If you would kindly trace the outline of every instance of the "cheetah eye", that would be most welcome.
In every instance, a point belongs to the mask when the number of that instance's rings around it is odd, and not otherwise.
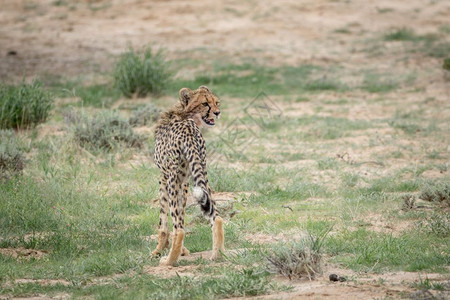
[[[201,104],[203,104],[203,106],[208,106],[208,104],[209,103],[205,102]]]

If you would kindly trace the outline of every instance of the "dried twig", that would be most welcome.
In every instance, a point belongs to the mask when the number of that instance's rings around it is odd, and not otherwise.
[[[286,208],[290,210],[291,210],[292,213],[293,211],[293,210],[290,206],[286,205],[281,205],[281,207]]]

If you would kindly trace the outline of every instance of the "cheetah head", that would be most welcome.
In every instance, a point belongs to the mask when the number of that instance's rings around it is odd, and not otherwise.
[[[220,117],[220,102],[217,96],[212,93],[208,87],[204,86],[200,86],[197,90],[191,90],[187,88],[183,88],[179,91],[180,101],[183,108],[185,112],[193,116],[194,119],[198,126],[215,126],[215,119]]]

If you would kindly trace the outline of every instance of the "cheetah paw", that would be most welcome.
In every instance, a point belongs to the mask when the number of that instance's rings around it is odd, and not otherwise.
[[[181,256],[188,256],[190,255],[190,251],[186,248],[183,246],[181,254]]]
[[[160,266],[170,266],[170,264],[168,262],[168,256],[163,256],[162,258],[161,256],[160,262]]]
[[[210,260],[214,261],[217,260],[221,259],[222,257],[221,253],[218,251],[214,251],[211,257],[210,256]]]
[[[152,258],[156,258],[160,256],[161,255],[160,251],[156,250],[155,250],[151,253],[150,257]]]

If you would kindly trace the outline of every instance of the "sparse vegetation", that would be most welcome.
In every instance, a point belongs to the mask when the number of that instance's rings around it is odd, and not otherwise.
[[[430,278],[426,278],[424,279],[420,278],[419,282],[418,283],[414,283],[412,286],[421,290],[437,290],[442,291],[446,289],[445,286],[445,285],[449,285],[446,283],[436,282],[429,279]]]
[[[432,57],[439,58],[444,58],[448,56],[450,52],[450,42],[439,42],[437,43],[431,43],[425,46],[424,52],[428,55]]]
[[[379,75],[375,74],[367,74],[364,79],[362,86],[362,89],[366,90],[371,93],[378,93],[389,92],[396,89],[398,87],[398,83],[395,80],[387,78],[388,79],[381,79]]]
[[[324,78],[312,81],[307,82],[304,87],[305,90],[310,91],[315,91],[334,90],[344,90],[348,88],[343,84],[336,80],[331,80],[324,77]]]
[[[23,82],[17,86],[6,86],[0,83],[0,129],[11,128],[27,128],[35,126],[46,121],[49,115],[53,105],[53,96],[43,89],[41,84],[36,80],[29,84]]]
[[[438,38],[437,36],[433,34],[419,35],[415,33],[413,29],[407,28],[399,28],[401,29],[396,29],[392,30],[384,35],[384,40],[389,41],[410,41],[415,42],[424,41],[428,43],[431,43],[437,40]]]
[[[445,238],[450,236],[450,214],[448,213],[433,212],[426,220],[423,220],[419,223],[419,227],[427,233],[433,234],[437,236]]]
[[[77,116],[76,114],[67,117],[68,120],[72,120],[75,122],[71,124],[75,140],[80,146],[98,150],[104,150],[108,151],[116,148],[121,144],[130,147],[141,147],[143,144],[143,138],[136,134],[133,130],[130,124],[126,120],[119,116],[117,112],[113,111],[104,111],[92,117],[85,115]]]
[[[155,52],[149,48],[142,54],[137,53],[135,50],[131,49],[122,54],[115,66],[114,77],[115,86],[127,97],[131,97],[136,94],[139,97],[143,97],[150,93],[157,95],[161,93],[166,87],[170,81],[171,77],[171,72],[169,71],[168,62],[166,61],[162,50]]]
[[[151,103],[150,103],[146,105],[141,107],[140,107],[133,111],[132,115],[129,119],[129,121],[130,125],[135,126],[141,126],[148,125],[155,122],[159,119],[161,111],[161,109],[160,109],[153,104]]]

